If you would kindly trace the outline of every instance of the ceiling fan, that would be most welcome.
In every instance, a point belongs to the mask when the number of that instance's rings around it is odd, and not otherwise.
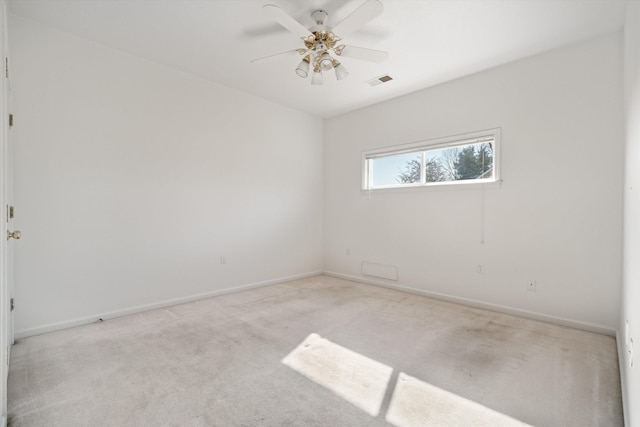
[[[268,4],[262,8],[268,16],[302,40],[304,47],[255,59],[250,62],[254,62],[280,55],[295,52],[303,57],[295,71],[298,76],[305,78],[312,72],[311,84],[320,86],[323,82],[323,72],[327,72],[333,69],[337,80],[341,80],[348,76],[346,68],[336,59],[332,56],[345,57],[374,62],[384,62],[389,56],[387,52],[348,45],[339,44],[342,38],[356,31],[364,25],[382,13],[383,6],[380,0],[367,0],[342,21],[332,27],[325,24],[328,14],[325,10],[316,10],[311,13],[311,17],[316,24],[307,29],[299,22],[276,5]]]

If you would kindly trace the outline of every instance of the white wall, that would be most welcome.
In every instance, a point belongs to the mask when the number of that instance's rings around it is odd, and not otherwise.
[[[615,34],[513,63],[327,120],[325,126],[325,187],[324,250],[325,269],[341,276],[370,281],[359,273],[362,260],[399,266],[399,282],[377,280],[381,283],[459,298],[549,318],[566,319],[572,324],[610,333],[617,329],[621,274],[622,156],[622,35]],[[481,188],[361,193],[361,154],[363,150],[493,128],[502,127],[502,188]],[[526,291],[525,283],[529,278],[537,280],[537,292]],[[476,273],[478,263],[483,265],[485,274]]]
[[[623,284],[620,323],[618,334],[618,347],[620,358],[623,397],[626,426],[640,425],[640,262],[640,191],[640,3],[629,1],[625,26],[624,45],[624,81],[626,130],[624,196],[624,235],[623,258]],[[630,339],[634,341],[634,366],[631,368]]]
[[[16,332],[22,336],[94,320],[153,304],[316,272],[322,269],[322,144],[323,124],[320,119],[122,53],[12,16],[10,23],[14,76],[16,225],[24,234],[16,253]]]

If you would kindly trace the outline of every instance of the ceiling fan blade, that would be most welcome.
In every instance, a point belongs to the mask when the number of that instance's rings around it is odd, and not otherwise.
[[[275,22],[271,22],[258,26],[254,26],[250,28],[245,28],[242,33],[243,39],[253,39],[266,36],[270,36],[276,34],[281,34],[286,31],[284,28]]]
[[[339,55],[345,57],[362,60],[365,61],[381,63],[386,61],[390,55],[384,51],[346,45],[340,50],[336,50],[336,53],[340,52]]]
[[[277,6],[268,4],[263,7],[264,12],[272,19],[294,34],[302,38],[308,37],[311,33],[305,27],[292,17]]]
[[[308,52],[308,50],[302,49],[292,49],[294,50],[290,50],[273,54],[266,56],[258,58],[256,58],[250,61],[252,63],[263,60],[287,54],[296,53],[300,54],[298,55],[303,55]]]
[[[373,19],[381,14],[384,8],[382,3],[378,0],[368,0],[354,11],[342,21],[335,26],[331,31],[343,38],[359,29]]]

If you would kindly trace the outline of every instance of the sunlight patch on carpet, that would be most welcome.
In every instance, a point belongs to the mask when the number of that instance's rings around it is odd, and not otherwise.
[[[392,372],[392,368],[334,343],[316,334],[312,333],[297,347],[283,359],[282,363],[320,385],[328,389],[370,415],[378,416]]]
[[[449,392],[401,372],[398,376],[398,379],[386,417],[386,421],[398,427],[425,426],[454,427],[472,426],[479,427],[520,427],[529,425],[472,401]]]

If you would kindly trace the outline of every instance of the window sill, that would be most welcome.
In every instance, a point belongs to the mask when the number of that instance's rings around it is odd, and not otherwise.
[[[500,189],[502,185],[503,180],[499,180],[492,182],[484,182],[480,183],[474,182],[464,182],[435,185],[422,185],[403,187],[394,187],[370,189],[361,189],[362,195],[381,194],[393,194],[438,191],[474,191],[488,189]]]

